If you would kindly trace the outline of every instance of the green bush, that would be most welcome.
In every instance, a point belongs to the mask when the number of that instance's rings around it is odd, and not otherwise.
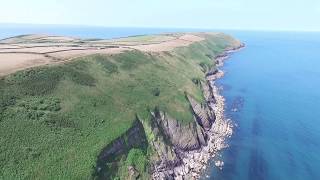
[[[118,73],[119,72],[118,67],[115,63],[111,62],[109,58],[108,60],[108,57],[101,55],[95,55],[93,58],[101,65],[106,72],[110,74],[114,73]]]
[[[82,72],[75,69],[74,68],[66,67],[64,71],[64,72],[67,76],[68,77],[74,82],[81,85],[88,86],[94,86],[95,84],[95,80],[92,76],[87,73]]]
[[[120,63],[120,68],[121,68],[125,70],[132,70],[136,68],[141,65],[144,65],[148,63],[152,62],[152,58],[149,56],[139,51],[129,51],[126,53],[122,53],[115,56],[115,59],[116,57],[118,63]]]
[[[50,127],[55,128],[76,128],[76,125],[74,121],[70,118],[63,115],[58,114],[54,113],[50,113],[46,119],[45,119],[44,123]]]
[[[155,88],[152,90],[152,94],[155,96],[159,96],[160,94],[160,89],[159,88]]]
[[[48,94],[53,92],[53,91],[56,87],[62,76],[62,74],[58,71],[56,71],[56,68],[36,68],[31,70],[21,71],[12,75],[8,80],[11,85],[16,87],[20,95],[28,95],[32,96],[43,95]]]
[[[140,172],[145,172],[145,171],[147,164],[147,158],[144,152],[140,149],[139,149],[134,148],[129,151],[126,161],[127,166],[133,166]]]

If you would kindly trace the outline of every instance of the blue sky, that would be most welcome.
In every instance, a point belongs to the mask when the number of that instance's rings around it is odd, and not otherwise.
[[[0,23],[22,23],[45,24],[67,24],[88,25],[125,27],[162,27],[195,28],[233,29],[274,30],[293,30],[320,31],[320,0],[27,0],[2,0],[0,14]]]

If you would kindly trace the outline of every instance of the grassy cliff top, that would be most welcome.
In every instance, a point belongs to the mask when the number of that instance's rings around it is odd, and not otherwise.
[[[96,163],[97,156],[103,148],[130,128],[137,115],[144,121],[150,118],[149,110],[158,107],[174,118],[184,123],[191,123],[193,119],[189,104],[185,97],[186,92],[200,102],[204,100],[199,86],[195,82],[204,80],[205,74],[210,68],[214,68],[213,58],[228,48],[237,46],[241,43],[229,36],[219,33],[200,33],[188,35],[159,35],[122,38],[117,41],[111,40],[86,40],[89,42],[81,42],[82,46],[86,44],[109,43],[114,44],[128,42],[141,45],[167,42],[176,37],[183,38],[183,44],[163,51],[149,51],[144,48],[129,48],[117,53],[90,53],[67,62],[31,68],[13,73],[0,79],[0,179],[87,179],[91,177],[92,170]],[[28,39],[23,36],[19,39]],[[66,39],[72,41],[79,41],[72,39]],[[40,37],[36,37],[38,42]]]
[[[82,39],[70,37],[41,35],[22,35],[1,40],[0,41],[0,77],[23,69],[50,64],[63,63],[67,61],[73,60],[79,57],[96,54],[105,54],[103,55],[117,54],[126,51],[137,50],[145,52],[154,52],[171,51],[175,48],[188,46],[195,42],[204,41],[203,34],[179,33],[174,34],[149,35],[133,36],[125,38],[111,39],[103,40],[105,39]]]

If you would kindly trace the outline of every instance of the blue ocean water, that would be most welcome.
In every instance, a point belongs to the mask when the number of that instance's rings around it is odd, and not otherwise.
[[[41,34],[56,35],[76,37],[83,38],[97,38],[106,39],[124,37],[137,35],[154,34],[176,32],[190,32],[209,31],[206,29],[178,28],[145,28],[135,27],[137,28],[131,27],[102,27],[86,26],[64,25],[41,25],[19,24],[0,24],[0,39],[2,39],[19,35],[32,34]]]
[[[222,171],[215,168],[212,161],[206,173],[211,179],[219,180],[320,180],[320,33],[258,32],[230,32],[247,44],[246,48],[239,52],[235,53],[225,63],[223,69],[227,74],[217,82],[224,89],[221,93],[226,97],[226,115],[231,118],[237,126],[233,136],[229,141],[230,147],[223,151],[222,158],[226,163]]]

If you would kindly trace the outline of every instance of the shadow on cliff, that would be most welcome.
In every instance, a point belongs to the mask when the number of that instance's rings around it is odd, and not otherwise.
[[[92,175],[93,179],[108,179],[116,176],[119,168],[119,162],[123,157],[127,157],[130,150],[134,148],[135,149],[139,149],[146,153],[148,145],[148,143],[144,129],[142,124],[137,117],[131,128],[126,131],[123,135],[116,139],[105,147],[100,153],[97,158],[96,166],[93,171]]]

